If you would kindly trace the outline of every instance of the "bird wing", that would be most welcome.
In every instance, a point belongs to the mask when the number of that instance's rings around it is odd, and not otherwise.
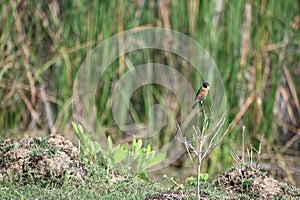
[[[195,98],[197,99],[197,97],[202,89],[202,88],[201,86],[197,93]]]

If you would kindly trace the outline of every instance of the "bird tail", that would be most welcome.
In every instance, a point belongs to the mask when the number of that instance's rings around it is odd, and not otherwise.
[[[198,101],[195,101],[195,102],[192,107],[193,110],[198,103]]]

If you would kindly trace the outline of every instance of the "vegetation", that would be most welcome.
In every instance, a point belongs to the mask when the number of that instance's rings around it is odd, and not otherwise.
[[[299,68],[300,22],[299,1],[270,1],[262,0],[258,1],[222,0],[160,1],[140,0],[128,1],[116,0],[112,1],[58,0],[41,1],[37,0],[2,0],[0,6],[1,25],[0,30],[0,137],[16,136],[20,137],[24,134],[37,134],[41,131],[61,133],[67,135],[72,134],[71,125],[73,81],[82,62],[98,43],[117,33],[134,28],[148,26],[169,28],[185,34],[193,38],[207,50],[218,66],[223,78],[228,98],[228,118],[223,126],[228,128],[229,122],[233,122],[226,141],[208,156],[209,162],[202,163],[203,171],[213,174],[231,166],[233,161],[230,155],[232,151],[238,152],[243,141],[242,134],[242,127],[246,127],[246,141],[257,149],[262,140],[262,151],[270,156],[271,163],[279,160],[290,182],[294,183],[293,177],[286,167],[285,160],[281,155],[287,152],[291,154],[299,153],[298,127],[300,110],[299,101]],[[115,141],[125,138],[123,132],[116,126],[108,103],[111,99],[111,90],[116,82],[127,70],[127,63],[119,58],[107,71],[99,83],[97,94],[97,116],[101,129]],[[149,109],[147,105],[163,101],[168,93],[167,89],[156,85],[147,85],[140,88],[133,94],[130,106],[132,115],[137,123],[147,123],[149,119]],[[133,65],[148,62],[167,64],[172,66],[187,78],[196,91],[205,77],[200,77],[191,71],[188,64],[184,65],[176,55],[168,55],[158,50],[152,51],[136,56],[135,51],[126,55]],[[159,148],[170,142],[176,130],[177,117],[169,120],[159,137],[152,137],[153,148]],[[173,116],[179,116],[180,108],[175,106]],[[10,195],[11,190],[0,191],[0,195]],[[23,188],[24,192],[34,188]],[[56,194],[56,189],[53,193],[44,195]],[[67,195],[67,190],[63,193]]]
[[[0,199],[36,199],[34,198],[42,199],[145,199],[145,196],[149,193],[155,193],[161,191],[161,186],[157,183],[156,183],[141,179],[138,175],[111,174],[107,174],[105,168],[97,168],[92,176],[87,177],[87,180],[79,185],[75,185],[75,184],[71,182],[67,182],[62,186],[58,184],[54,184],[50,182],[46,185],[43,186],[37,182],[33,184],[21,185],[17,185],[11,182],[1,183],[0,188]]]
[[[143,147],[142,139],[136,140],[135,136],[133,136],[130,148],[128,143],[120,145],[114,146],[114,145],[110,136],[108,136],[108,147],[106,151],[102,149],[99,143],[91,139],[93,132],[85,134],[81,125],[76,125],[76,123],[72,122],[73,129],[74,129],[82,145],[81,151],[82,151],[84,155],[85,163],[90,164],[97,164],[104,165],[108,170],[112,169],[113,171],[117,169],[123,172],[127,172],[145,173],[146,169],[163,162],[166,157],[166,152],[162,152],[157,154],[151,149],[151,145],[149,144],[145,147]],[[87,157],[91,157],[90,161],[87,160]]]
[[[83,199],[145,199],[149,200],[154,199],[196,199],[197,191],[199,180],[193,177],[186,179],[186,183],[179,183],[172,177],[164,176],[173,186],[169,188],[165,185],[151,181],[142,173],[137,173],[131,174],[127,172],[121,172],[116,169],[109,169],[101,163],[90,162],[86,163],[87,154],[83,151],[79,152],[77,148],[69,141],[60,135],[53,135],[45,137],[0,140],[0,161],[0,199]],[[252,165],[239,165],[213,179],[209,179],[209,174],[201,174],[200,178],[201,182],[201,198],[216,199],[241,199],[239,198],[251,199],[255,198],[262,199],[275,197],[281,199],[298,199],[300,194],[300,190],[285,183],[282,183],[268,176],[257,169]],[[39,154],[32,154],[32,151],[37,149]],[[49,154],[53,149],[57,150],[55,154]]]

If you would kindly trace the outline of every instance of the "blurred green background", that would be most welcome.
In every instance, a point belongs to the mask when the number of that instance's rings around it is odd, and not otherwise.
[[[234,0],[191,0],[187,1],[173,0],[132,0],[128,1],[118,0],[87,1],[83,0],[67,0],[63,1],[53,0],[1,0],[0,5],[1,20],[0,33],[0,137],[23,137],[27,135],[33,136],[55,132],[72,138],[74,134],[71,128],[73,82],[80,65],[97,44],[115,34],[132,28],[157,27],[169,28],[185,34],[199,42],[210,54],[221,72],[228,97],[228,115],[225,126],[232,122],[232,128],[224,143],[209,155],[202,169],[213,175],[236,164],[231,154],[242,155],[242,127],[245,126],[245,152],[251,152],[251,147],[258,149],[261,141],[261,167],[271,170],[273,174],[295,184],[300,182],[296,174],[300,172],[300,128],[299,114],[300,74],[300,1],[288,0],[284,1],[250,0],[246,1]],[[127,136],[122,133],[115,124],[108,104],[113,86],[128,68],[127,63],[122,59],[118,59],[109,69],[100,81],[97,96],[97,115],[102,129],[117,142],[127,141]],[[147,123],[148,117],[148,109],[144,107],[149,103],[158,101],[168,95],[168,91],[158,86],[142,86],[132,97],[132,111],[136,121]],[[194,75],[191,67],[175,56],[169,56],[163,52],[158,51],[138,56],[126,56],[134,64],[141,60],[171,65],[189,79],[195,90],[199,87],[199,78]],[[180,115],[169,120],[161,135],[153,141],[160,146],[166,145],[174,135],[174,129]],[[193,170],[186,161],[187,158],[179,161],[176,165],[182,168]],[[180,108],[175,106],[173,111],[180,113]]]

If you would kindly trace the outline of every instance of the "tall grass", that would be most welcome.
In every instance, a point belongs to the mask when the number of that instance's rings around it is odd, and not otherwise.
[[[170,28],[186,34],[198,41],[210,54],[215,61],[221,72],[227,90],[229,115],[227,123],[233,121],[234,126],[229,135],[228,142],[218,149],[210,156],[210,160],[205,167],[212,173],[227,167],[233,162],[229,155],[232,149],[239,149],[241,142],[241,127],[246,126],[247,142],[258,146],[258,137],[264,134],[266,151],[277,145],[284,145],[299,132],[299,88],[299,50],[299,1],[247,1],[231,0],[151,1],[146,0],[126,1],[89,1],[77,0],[73,1],[3,0],[0,5],[1,24],[0,29],[0,95],[1,99],[0,110],[0,136],[17,136],[24,132],[41,130],[66,134],[70,131],[72,89],[77,70],[84,59],[98,43],[119,32],[140,26],[156,26]],[[115,126],[109,105],[112,86],[128,68],[122,59],[118,59],[100,80],[97,98],[97,114],[100,125],[107,134],[111,134],[114,139],[125,137],[121,131]],[[145,106],[171,95],[162,88],[145,86],[135,92],[131,106],[132,117],[137,121],[146,123],[148,119],[148,110]],[[134,64],[142,61],[163,63],[172,65],[190,79],[196,91],[200,85],[200,78],[190,73],[177,56],[158,51],[144,54],[137,58],[137,54],[126,55]],[[155,139],[159,147],[168,143],[176,127],[176,119],[169,119],[163,134]],[[299,149],[299,139],[291,141],[287,149]],[[288,136],[281,136],[284,132]]]

